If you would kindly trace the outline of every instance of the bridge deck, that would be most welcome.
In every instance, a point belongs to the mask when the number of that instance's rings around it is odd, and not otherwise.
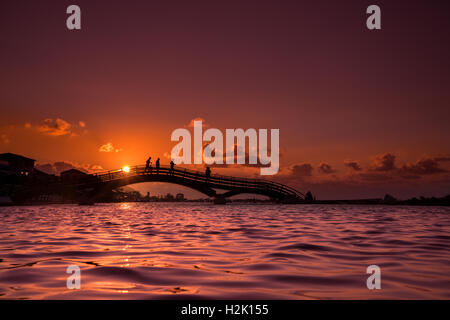
[[[286,185],[276,182],[263,179],[253,179],[212,174],[208,177],[204,172],[197,171],[179,167],[175,167],[173,170],[168,166],[160,166],[159,171],[154,167],[149,169],[144,166],[135,166],[130,168],[129,172],[126,172],[121,169],[98,173],[93,175],[98,182],[109,182],[139,176],[165,176],[168,178],[176,178],[185,180],[194,183],[198,183],[210,186],[210,187],[232,191],[237,190],[241,192],[247,192],[276,194],[280,197],[304,199],[304,194]]]

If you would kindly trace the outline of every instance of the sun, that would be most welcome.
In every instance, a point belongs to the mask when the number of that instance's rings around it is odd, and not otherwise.
[[[122,169],[122,171],[126,173],[130,172],[130,167],[128,166],[124,166]]]

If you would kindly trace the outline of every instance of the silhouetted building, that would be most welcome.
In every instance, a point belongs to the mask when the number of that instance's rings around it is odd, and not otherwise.
[[[86,173],[82,171],[75,169],[70,169],[65,171],[64,171],[60,174],[62,182],[75,182],[80,181],[86,179],[89,175]]]
[[[166,201],[172,201],[174,200],[174,196],[172,194],[168,193],[167,194],[163,199]]]
[[[135,202],[142,201],[143,198],[142,198],[141,194],[137,191],[124,191],[119,189],[114,191],[114,199],[115,201],[124,202]]]
[[[24,175],[29,175],[33,171],[35,160],[19,155],[11,153],[2,153],[0,156],[0,170],[4,172],[4,173]]]

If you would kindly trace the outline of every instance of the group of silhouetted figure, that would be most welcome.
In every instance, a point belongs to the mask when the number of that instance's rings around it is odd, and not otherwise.
[[[145,171],[145,173],[150,172],[151,175],[152,173],[152,162],[151,157],[150,155],[146,161]],[[155,163],[156,173],[159,174],[160,164],[160,158],[157,158],[156,162]],[[171,159],[170,166],[170,174],[173,175],[175,163]],[[205,174],[208,179],[211,175],[211,171],[210,167],[206,167]]]
[[[153,167],[152,169],[152,164],[151,155],[146,161],[145,171],[143,172],[148,172],[152,173]],[[155,166],[157,174],[159,174],[160,164],[160,158],[157,158],[156,163],[155,161]],[[170,171],[173,175],[174,165],[173,159],[170,163]]]

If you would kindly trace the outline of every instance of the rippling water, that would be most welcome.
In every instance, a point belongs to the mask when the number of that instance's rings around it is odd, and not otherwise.
[[[160,299],[183,298],[242,299],[392,299],[450,299],[450,207],[428,207],[300,205],[228,205],[160,203],[125,203],[89,206],[59,205],[32,207],[0,207],[0,299]],[[366,286],[366,267],[373,264],[381,267],[381,290],[368,290]],[[81,290],[69,290],[66,286],[68,265],[78,265],[81,270]]]

